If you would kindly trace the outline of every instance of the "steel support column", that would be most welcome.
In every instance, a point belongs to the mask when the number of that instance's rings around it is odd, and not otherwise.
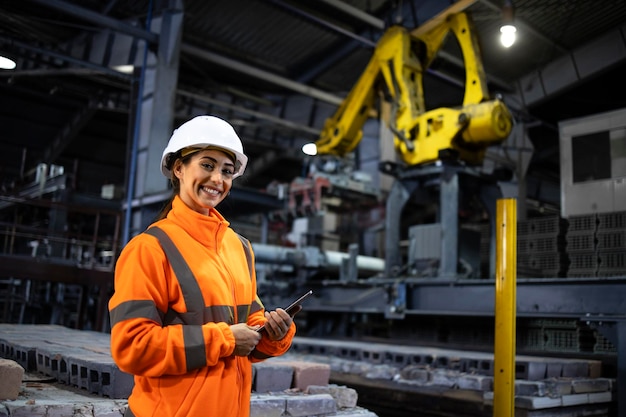
[[[147,66],[144,70],[144,86],[138,101],[136,113],[136,122],[138,126],[138,136],[137,153],[130,156],[137,161],[137,169],[136,176],[129,179],[129,183],[133,182],[134,187],[129,186],[129,190],[134,189],[132,195],[134,199],[141,200],[148,196],[162,194],[168,190],[168,181],[160,175],[160,163],[163,150],[166,146],[173,129],[174,119],[174,110],[182,35],[183,12],[181,0],[175,0],[176,7],[163,10],[159,20],[160,24],[159,46],[156,55],[151,55]],[[132,215],[132,232],[144,229],[154,218],[154,208],[148,208],[141,207]]]
[[[396,180],[392,186],[386,202],[385,235],[385,275],[389,277],[398,276],[399,270],[402,266],[402,259],[399,248],[402,210],[409,199],[412,193],[409,188],[413,189],[417,186],[416,182]]]
[[[452,278],[457,276],[457,269],[459,254],[459,222],[458,218],[459,202],[459,179],[457,170],[444,169],[440,186],[440,202],[439,206],[440,220],[442,230],[441,243],[441,258],[439,272],[439,277],[448,278]]]

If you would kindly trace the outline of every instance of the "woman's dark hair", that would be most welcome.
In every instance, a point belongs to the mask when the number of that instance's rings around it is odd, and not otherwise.
[[[172,203],[176,195],[178,195],[180,191],[180,183],[179,179],[175,176],[173,168],[175,164],[176,160],[180,159],[183,165],[187,165],[192,158],[193,154],[188,155],[184,157],[181,157],[181,150],[170,156],[167,161],[167,166],[171,173],[170,182],[172,189],[172,193],[171,197],[167,200],[163,207],[160,211],[155,220],[156,221],[164,219],[172,208]]]

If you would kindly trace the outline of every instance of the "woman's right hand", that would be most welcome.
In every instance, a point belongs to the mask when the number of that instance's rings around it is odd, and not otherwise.
[[[240,324],[231,325],[230,328],[235,338],[236,347],[235,345],[234,355],[239,356],[248,356],[254,349],[260,340],[262,335],[257,330],[259,326],[253,327],[245,323],[238,323]]]

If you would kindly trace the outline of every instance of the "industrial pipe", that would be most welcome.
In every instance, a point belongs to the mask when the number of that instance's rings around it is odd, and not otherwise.
[[[349,259],[350,255],[346,253],[335,251],[323,251],[316,247],[293,248],[257,243],[252,243],[256,262],[261,263],[287,264],[297,266],[313,268],[322,268],[327,267],[340,268],[344,259]],[[378,258],[359,255],[355,258],[358,271],[377,272],[384,272],[385,260]]]

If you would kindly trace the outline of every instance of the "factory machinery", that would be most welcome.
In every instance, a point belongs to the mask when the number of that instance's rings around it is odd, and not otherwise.
[[[371,116],[380,96],[381,120],[393,134],[394,146],[401,161],[382,161],[379,169],[395,179],[384,203],[376,205],[368,188],[344,173],[315,171],[307,181],[309,193],[303,211],[290,204],[291,213],[309,213],[294,229],[296,248],[272,250],[256,245],[261,292],[271,306],[279,306],[311,288],[314,293],[299,319],[299,334],[316,339],[331,339],[494,352],[496,201],[502,197],[499,171],[486,175],[479,170],[487,147],[502,143],[511,131],[513,118],[503,101],[488,96],[476,41],[466,14],[445,14],[412,32],[393,27],[381,39],[365,71],[333,117],[328,119],[316,144],[320,160],[348,155],[361,141],[363,124]],[[626,203],[623,184],[626,173],[626,157],[623,152],[625,111],[620,111],[561,124],[562,213],[530,216],[517,222],[517,320],[516,349],[518,354],[597,359],[602,362],[602,375],[618,380],[614,400],[619,399],[619,416],[626,416]],[[463,104],[457,108],[425,109],[421,78],[449,32],[456,37],[463,53],[466,69],[466,89]],[[373,232],[371,213],[378,213],[384,233]],[[293,183],[295,196],[308,188],[301,179]],[[384,266],[358,253],[374,253],[384,260]],[[344,212],[336,197],[344,195],[349,209]],[[588,155],[600,152],[598,163],[590,164]],[[302,350],[318,353],[319,348],[312,345]],[[341,354],[344,349],[328,349],[328,354]],[[345,254],[339,257],[332,251],[338,248]]]

